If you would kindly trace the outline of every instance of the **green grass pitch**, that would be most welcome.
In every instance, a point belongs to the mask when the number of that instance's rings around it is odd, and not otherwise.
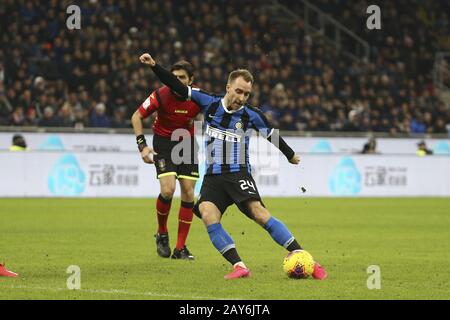
[[[422,198],[332,199],[299,197],[286,199],[265,198],[265,203],[273,215],[284,221],[300,242],[328,270],[329,276],[325,281],[288,279],[282,271],[282,262],[287,252],[271,240],[267,232],[232,207],[224,216],[222,223],[235,240],[240,255],[252,271],[252,278],[227,281],[222,277],[232,269],[211,244],[202,222],[195,217],[188,240],[188,247],[196,257],[196,261],[182,261],[158,258],[153,237],[156,229],[156,219],[153,199],[0,199],[0,262],[5,261],[10,269],[20,274],[19,279],[0,277],[0,299],[272,299],[450,299],[450,198]],[[71,265],[78,265],[81,270],[81,290],[69,291],[66,285],[67,277],[66,268]],[[381,289],[368,290],[367,285],[369,265],[378,265],[381,269]],[[176,243],[177,220],[179,201],[175,199],[169,219],[169,229],[172,249]]]

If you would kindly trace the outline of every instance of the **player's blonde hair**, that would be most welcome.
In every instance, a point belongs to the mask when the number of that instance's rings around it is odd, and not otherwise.
[[[252,85],[254,82],[254,78],[252,74],[246,69],[236,69],[229,74],[228,80],[228,84],[230,84],[234,82],[237,78],[241,77],[247,82],[251,82]]]

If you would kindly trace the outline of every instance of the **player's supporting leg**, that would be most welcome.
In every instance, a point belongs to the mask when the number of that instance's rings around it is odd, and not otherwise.
[[[172,258],[179,259],[187,259],[191,260],[195,258],[193,256],[189,251],[186,246],[186,241],[190,228],[193,218],[194,194],[194,189],[196,180],[186,179],[188,178],[179,179],[181,190],[181,204],[179,212],[178,235],[176,247],[172,256]]]
[[[267,231],[273,239],[277,243],[285,248],[290,252],[296,250],[300,250],[302,249],[292,234],[285,225],[284,223],[274,217],[272,217],[267,209],[262,205],[260,201],[251,200],[247,202],[247,208],[251,217]],[[321,280],[326,278],[327,276],[326,272],[320,264],[316,262],[314,268],[313,277]]]
[[[242,261],[236,249],[234,241],[231,237],[223,228],[220,222],[221,215],[220,211],[214,203],[207,201],[200,203],[199,208],[202,219],[206,226],[211,241],[216,249],[222,254],[225,259],[233,265],[234,271],[224,277],[227,279],[232,279],[246,277],[250,276],[250,271]]]
[[[176,180],[175,176],[167,176],[159,178],[160,182],[161,191],[156,202],[156,206],[158,225],[158,230],[156,235],[157,253],[162,257],[170,257],[171,251],[169,244],[167,222],[170,211],[173,195],[175,191],[175,184]]]

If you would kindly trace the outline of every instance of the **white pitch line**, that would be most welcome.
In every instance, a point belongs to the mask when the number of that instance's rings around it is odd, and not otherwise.
[[[20,289],[42,291],[53,291],[60,292],[58,291],[76,292],[80,292],[104,294],[118,294],[136,296],[164,297],[169,298],[193,299],[210,300],[243,300],[240,298],[223,298],[213,297],[191,296],[186,296],[175,294],[168,294],[148,292],[138,292],[116,289],[106,290],[88,289],[70,290],[66,288],[37,287],[20,285],[16,286],[6,286],[2,288],[15,289]]]

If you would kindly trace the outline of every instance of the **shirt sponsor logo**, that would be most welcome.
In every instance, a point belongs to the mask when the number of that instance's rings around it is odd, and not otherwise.
[[[216,128],[209,126],[207,126],[206,133],[209,137],[230,142],[235,142],[240,143],[241,141],[241,136],[232,132],[226,131]]]

